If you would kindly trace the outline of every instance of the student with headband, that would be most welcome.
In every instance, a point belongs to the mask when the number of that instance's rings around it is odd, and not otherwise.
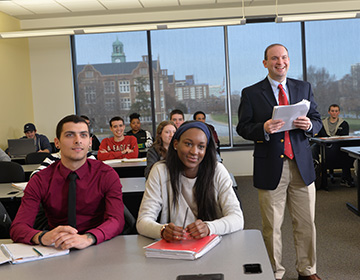
[[[204,123],[197,121],[189,121],[181,125],[175,133],[168,149],[166,160],[156,163],[152,168],[146,183],[146,188],[140,208],[137,223],[137,229],[140,234],[153,238],[163,238],[168,241],[180,241],[188,234],[192,238],[199,239],[211,234],[223,235],[243,229],[244,222],[241,208],[232,186],[232,181],[226,168],[216,160],[216,150],[214,141],[208,126]],[[184,224],[184,220],[186,209],[189,210]]]

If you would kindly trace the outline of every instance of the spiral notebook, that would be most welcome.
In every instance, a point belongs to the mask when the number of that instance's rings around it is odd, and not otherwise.
[[[60,256],[64,255],[69,254],[70,250],[61,250],[51,246],[47,247],[38,245],[31,245],[19,243],[11,243],[9,244],[1,244],[0,247],[1,251],[0,252],[0,264],[9,262],[15,264],[33,261]]]

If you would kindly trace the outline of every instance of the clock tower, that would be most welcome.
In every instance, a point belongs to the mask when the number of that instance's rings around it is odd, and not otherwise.
[[[112,63],[115,63],[126,62],[126,57],[124,53],[124,48],[123,43],[118,40],[118,37],[115,42],[112,44],[113,48],[113,51],[111,56],[112,60]]]

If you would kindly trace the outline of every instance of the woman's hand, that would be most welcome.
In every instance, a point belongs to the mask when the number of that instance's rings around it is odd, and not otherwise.
[[[176,241],[180,241],[187,238],[185,236],[186,233],[185,229],[181,228],[183,227],[175,226],[175,224],[173,223],[171,223],[167,225],[163,231],[162,234],[163,239],[164,239],[169,242]]]
[[[209,235],[210,231],[206,223],[205,224],[202,220],[198,219],[193,223],[187,226],[186,229],[186,230],[192,238],[196,239],[200,239],[204,237]]]

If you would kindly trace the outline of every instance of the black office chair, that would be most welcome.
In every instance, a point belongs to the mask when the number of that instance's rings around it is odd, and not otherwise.
[[[59,151],[58,147],[57,149],[54,142],[50,142],[51,148],[52,150],[49,152],[54,153],[59,152]]]
[[[326,169],[329,170],[329,176],[332,182],[334,182],[334,176],[337,176],[337,174],[334,174],[334,169],[339,169],[346,168],[348,169],[353,168],[354,158],[350,157],[347,153],[342,152],[340,149],[341,147],[352,146],[355,144],[353,142],[345,143],[347,142],[343,143],[334,143],[330,145],[326,146],[325,153]],[[347,174],[345,175],[351,176],[351,174]],[[342,176],[340,172],[339,176]]]
[[[122,235],[126,235],[137,234],[136,225],[136,220],[134,217],[125,205],[124,206],[124,213],[125,223],[124,228],[121,234]]]
[[[45,158],[49,157],[51,155],[50,153],[42,152],[34,152],[26,155],[25,160],[25,164],[39,164],[43,162]]]
[[[22,182],[26,181],[25,180],[25,174],[23,169],[21,165],[17,163],[13,162],[6,162],[0,161],[0,183]]]
[[[0,161],[0,183],[25,182],[25,174],[23,169],[21,165],[17,163],[13,162],[6,162]],[[18,209],[20,205],[20,201],[15,199],[9,200],[3,200],[2,203],[6,210],[5,210],[4,214],[0,218],[2,219],[1,223],[4,223],[4,228],[6,229],[10,222],[11,224],[11,219],[14,219]],[[5,229],[5,236],[7,233]],[[7,216],[10,219],[6,219]]]
[[[7,211],[1,202],[0,203],[0,239],[6,239],[10,238],[10,234],[9,234],[11,223],[12,222],[10,217]]]

